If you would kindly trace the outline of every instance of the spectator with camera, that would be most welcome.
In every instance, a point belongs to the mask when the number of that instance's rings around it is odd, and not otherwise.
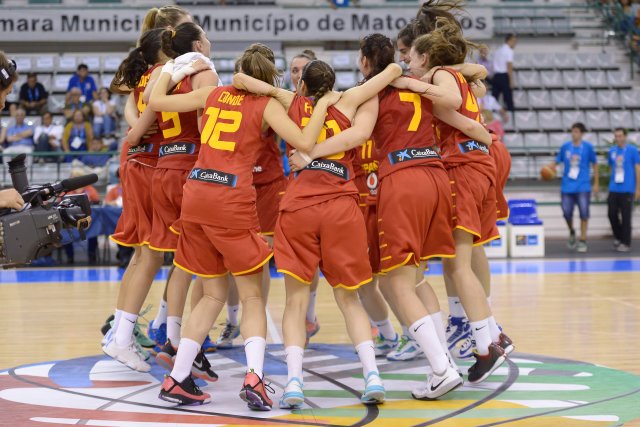
[[[55,152],[61,150],[61,141],[63,133],[63,127],[53,122],[52,113],[46,112],[42,116],[40,125],[36,126],[34,135],[35,147],[35,152]],[[40,162],[55,162],[55,157],[40,157]]]
[[[113,136],[116,130],[117,118],[116,107],[116,103],[111,97],[111,93],[108,89],[103,87],[99,92],[99,99],[95,100],[92,105],[93,113],[93,129],[95,138]]]
[[[20,106],[26,110],[28,114],[34,114],[39,115],[44,113],[47,109],[48,93],[42,84],[37,81],[37,74],[31,71],[27,76],[27,82],[22,85],[20,89]]]
[[[91,106],[89,103],[82,101],[82,93],[80,89],[76,87],[71,89],[71,90],[68,94],[68,99],[65,105],[63,113],[67,122],[71,121],[76,110],[77,111],[82,111],[85,117],[88,117],[91,113]]]

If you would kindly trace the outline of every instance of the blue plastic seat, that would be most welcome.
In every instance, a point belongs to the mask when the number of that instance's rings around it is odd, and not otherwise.
[[[510,215],[509,218],[509,222],[513,225],[541,225],[544,223],[538,218],[536,201],[533,199],[521,199],[517,200],[509,200],[508,202]]]

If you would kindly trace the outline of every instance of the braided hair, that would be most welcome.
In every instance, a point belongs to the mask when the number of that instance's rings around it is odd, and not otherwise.
[[[314,100],[314,104],[327,93],[332,90],[335,84],[335,73],[331,66],[323,61],[317,60],[313,60],[306,64],[302,71],[301,80],[305,83],[307,90],[307,96],[311,96]]]
[[[388,65],[394,62],[395,58],[395,51],[391,39],[379,33],[376,33],[365,36],[360,42],[360,49],[361,55],[367,59],[371,67],[369,74],[365,75],[365,79],[369,79],[383,71]]]

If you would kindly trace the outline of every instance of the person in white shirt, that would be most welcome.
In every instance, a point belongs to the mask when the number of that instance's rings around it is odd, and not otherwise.
[[[111,99],[111,92],[106,88],[101,88],[99,92],[99,98],[93,102],[92,106],[93,114],[93,128],[94,136],[98,138],[105,136],[113,135],[116,130],[117,119],[116,110],[116,105],[115,101]]]
[[[46,112],[42,115],[41,124],[35,128],[34,135],[35,151],[40,152],[51,152],[60,151],[60,145],[63,132],[63,126],[53,123],[52,113]],[[54,162],[56,157],[43,157],[39,160],[42,162]]]
[[[514,49],[517,43],[517,38],[515,34],[509,34],[505,39],[505,43],[493,53],[493,65],[492,94],[498,101],[503,95],[503,100],[506,105],[507,109],[513,113],[515,109],[512,94],[512,88],[514,84],[513,71]]]

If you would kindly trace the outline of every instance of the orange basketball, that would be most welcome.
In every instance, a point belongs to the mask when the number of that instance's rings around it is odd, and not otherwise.
[[[541,168],[540,173],[541,178],[546,181],[552,180],[556,177],[556,173],[555,168],[551,167],[553,166],[546,165]]]

